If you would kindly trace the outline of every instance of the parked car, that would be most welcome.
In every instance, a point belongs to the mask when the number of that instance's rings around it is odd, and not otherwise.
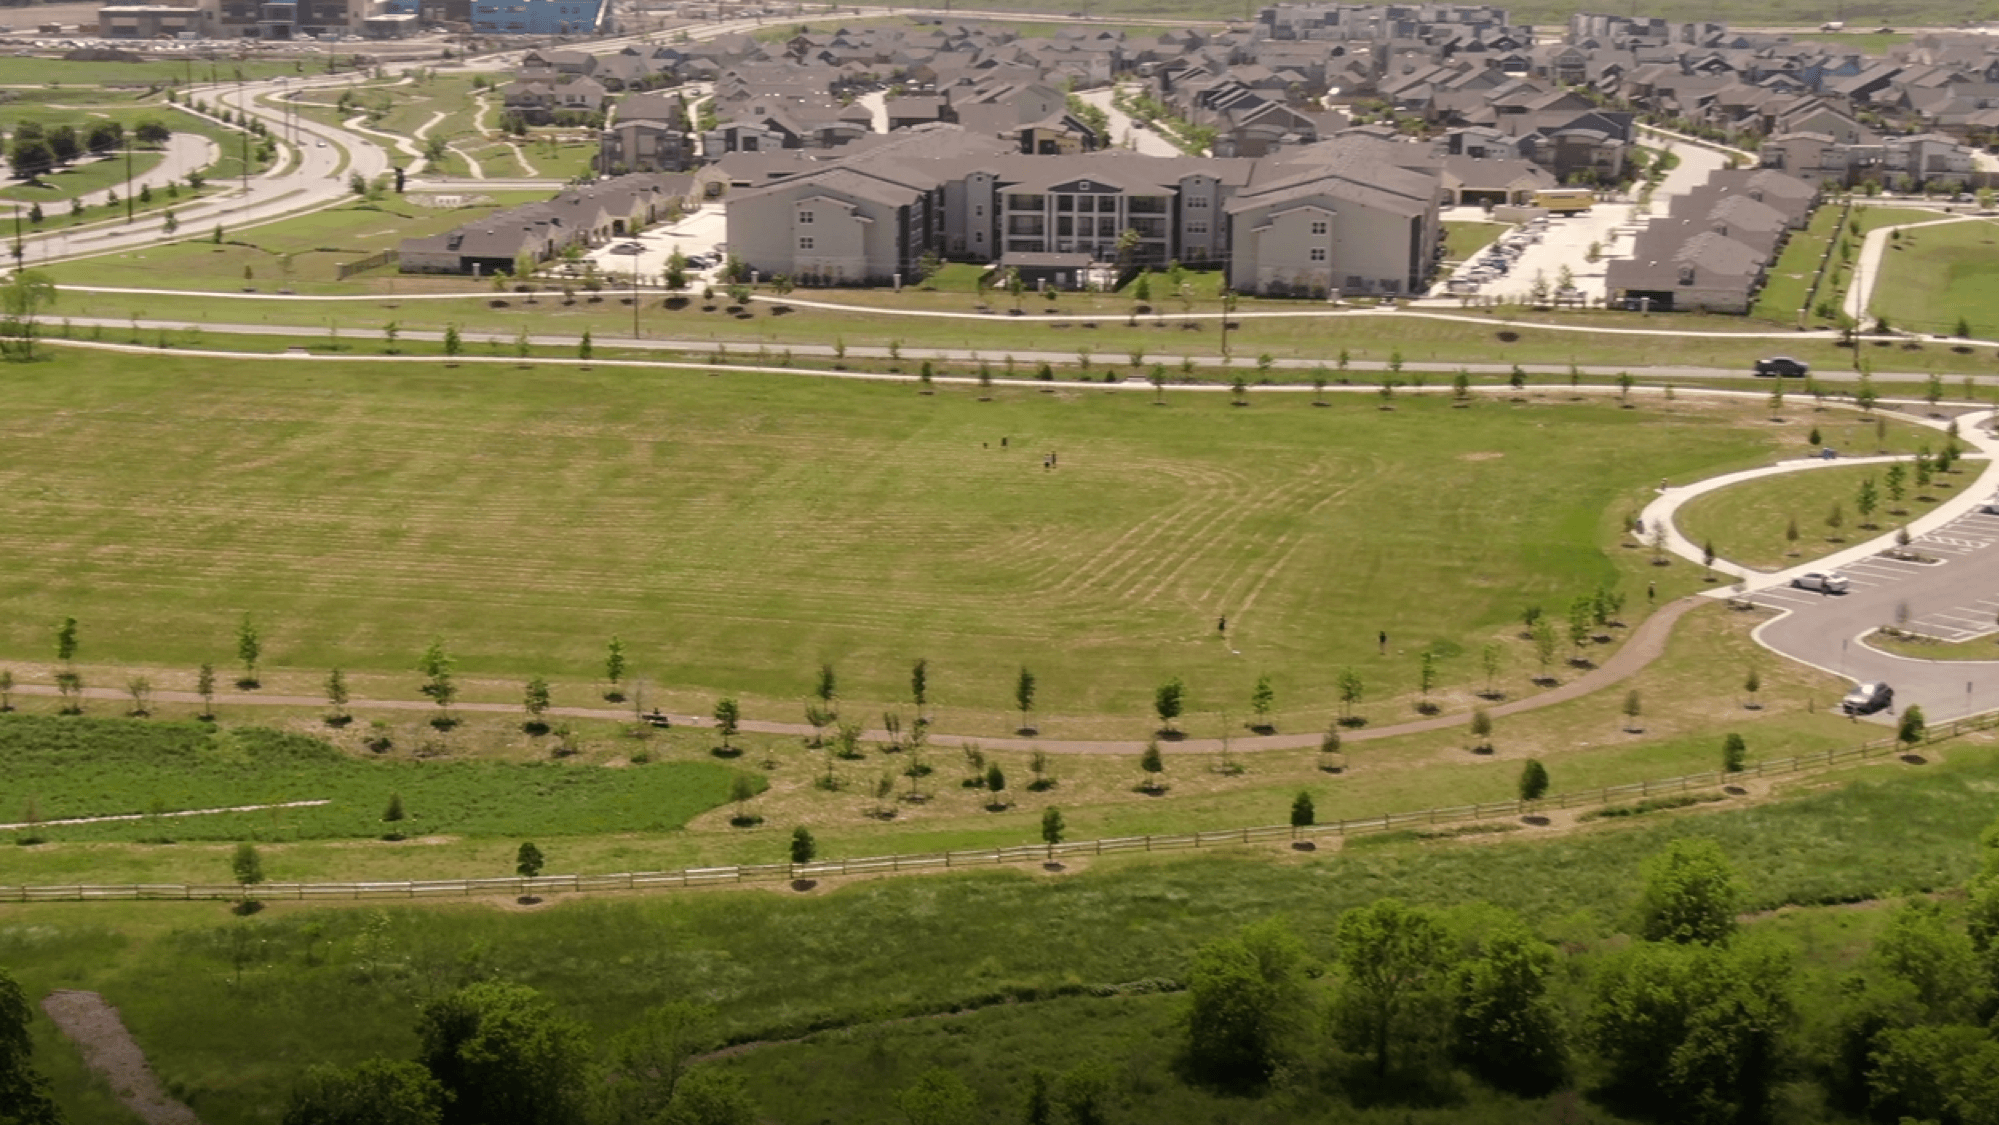
[[[1985,514],[1999,514],[1999,495],[1995,495],[1980,506],[1979,511]]]
[[[1829,594],[1843,594],[1848,591],[1850,583],[1847,577],[1836,572],[1808,572],[1793,579],[1791,585],[1795,588],[1818,591]]]
[[[1809,373],[1809,365],[1803,361],[1788,356],[1775,356],[1758,360],[1754,366],[1754,374],[1763,377],[1784,377],[1803,378]]]
[[[1884,682],[1860,683],[1842,699],[1841,709],[1844,713],[1852,715],[1870,714],[1891,706],[1894,698],[1893,689]]]
[[[624,255],[633,255],[640,254],[644,249],[642,244],[634,242],[624,242],[611,246],[609,253]]]

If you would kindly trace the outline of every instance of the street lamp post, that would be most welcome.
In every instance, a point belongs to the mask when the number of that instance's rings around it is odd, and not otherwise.
[[[134,211],[132,182],[133,174],[132,147],[132,137],[124,137],[125,161],[127,175],[126,186],[127,221],[128,225],[133,221]]]

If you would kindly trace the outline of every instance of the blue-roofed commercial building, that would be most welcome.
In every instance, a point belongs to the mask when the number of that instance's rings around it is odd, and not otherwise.
[[[474,32],[489,34],[583,35],[596,33],[605,8],[602,0],[472,0],[471,22]]]

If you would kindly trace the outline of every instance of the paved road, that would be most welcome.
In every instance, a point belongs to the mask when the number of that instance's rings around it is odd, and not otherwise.
[[[1133,151],[1150,156],[1177,157],[1184,153],[1155,129],[1142,127],[1115,105],[1113,100],[1115,91],[1111,88],[1101,88],[1080,92],[1078,96],[1081,100],[1103,110],[1107,115],[1111,145],[1123,147],[1129,142]]]
[[[1999,663],[1928,661],[1891,655],[1864,645],[1859,638],[1881,626],[1905,621],[1910,629],[1958,642],[1991,634],[1999,625],[1999,520],[1980,509],[1999,484],[1999,440],[1991,433],[1992,413],[1960,416],[1960,438],[1987,458],[1977,478],[1956,480],[1950,497],[1908,525],[1913,551],[1935,562],[1908,562],[1883,556],[1895,545],[1893,532],[1775,573],[1758,572],[1721,560],[1716,569],[1741,578],[1751,602],[1782,613],[1755,630],[1758,642],[1785,657],[1858,682],[1882,680],[1895,688],[1898,705],[1920,704],[1931,720],[1999,709]],[[1856,463],[1850,460],[1787,463],[1666,490],[1640,516],[1648,529],[1665,519],[1672,552],[1696,561],[1702,554],[1670,522],[1678,507],[1695,496],[1751,478]],[[1850,593],[1828,596],[1789,585],[1801,572],[1835,570],[1850,577]],[[1905,414],[1903,420],[1942,427],[1935,419]]]

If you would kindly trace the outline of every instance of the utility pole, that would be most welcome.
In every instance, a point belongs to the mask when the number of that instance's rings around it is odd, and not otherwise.
[[[129,135],[124,137],[125,162],[127,175],[126,186],[127,220],[128,225],[134,220],[134,205],[133,201],[135,193],[132,186],[133,171],[132,148],[133,137]]]

